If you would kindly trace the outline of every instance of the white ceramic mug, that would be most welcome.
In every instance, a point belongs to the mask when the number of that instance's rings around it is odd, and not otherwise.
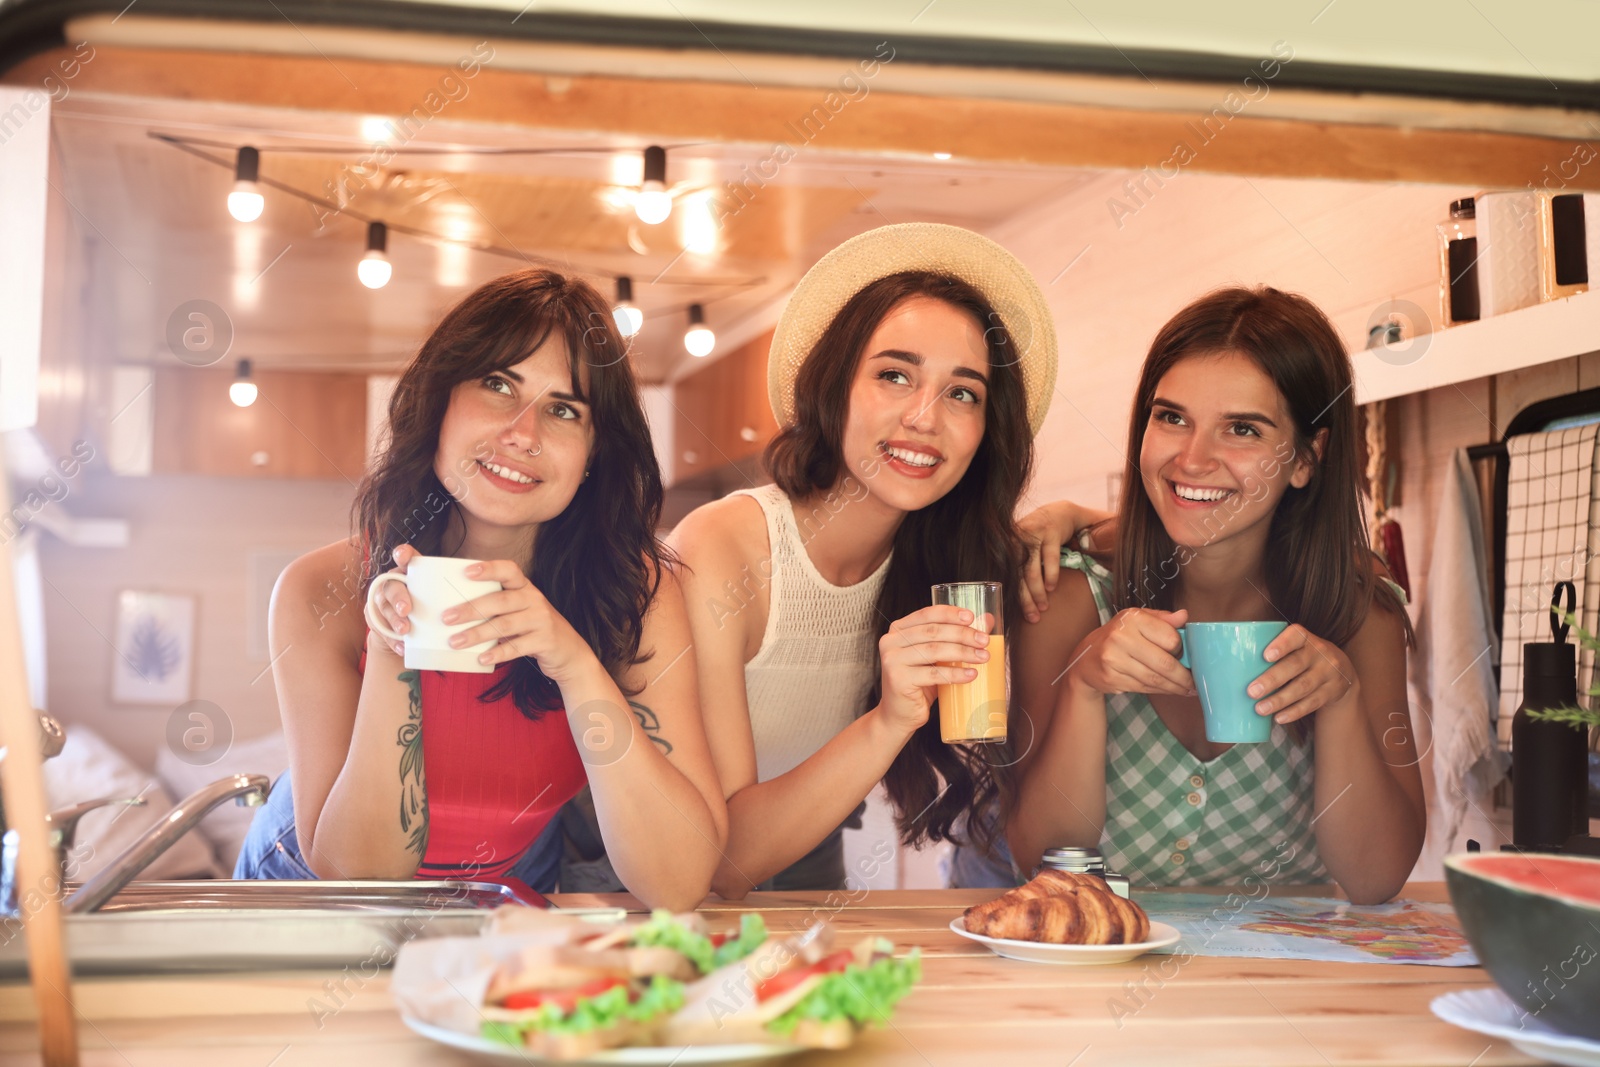
[[[449,643],[451,637],[478,624],[475,619],[448,626],[439,620],[442,612],[503,588],[497,581],[466,578],[465,570],[480,561],[459,558],[418,556],[412,559],[405,573],[389,572],[378,575],[369,586],[365,614],[369,627],[387,638],[404,643],[404,665],[410,669],[479,673],[492,673],[496,667],[478,662],[478,657],[496,644],[494,639],[468,647],[452,648]],[[411,628],[403,636],[390,629],[374,606],[374,598],[384,581],[398,581],[407,586],[413,603],[406,618]]]

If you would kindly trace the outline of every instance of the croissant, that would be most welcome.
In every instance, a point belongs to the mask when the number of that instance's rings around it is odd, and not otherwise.
[[[1059,944],[1134,944],[1148,939],[1151,925],[1142,907],[1111,892],[1102,880],[1089,875],[1047,870],[1025,885],[1012,890],[997,899],[968,909],[964,915],[965,928],[972,933],[997,938]]]
[[[1054,943],[1082,943],[1084,920],[1083,912],[1070,896],[1027,899],[999,909],[989,916],[982,929],[976,929],[968,922],[969,931],[996,938]]]

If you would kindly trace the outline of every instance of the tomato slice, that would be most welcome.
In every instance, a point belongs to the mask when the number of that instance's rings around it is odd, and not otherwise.
[[[511,994],[506,997],[502,1006],[511,1010],[530,1010],[549,1004],[558,1008],[563,1015],[571,1013],[579,1000],[598,995],[618,986],[627,984],[624,978],[608,977],[595,980],[570,989],[524,991]]]
[[[854,959],[853,953],[847,950],[832,954],[811,965],[782,972],[758,984],[755,991],[758,1000],[763,1002],[774,998],[796,987],[814,975],[821,975],[843,971]]]
[[[713,948],[719,948],[731,939],[732,935],[728,933],[713,933],[709,936],[709,940]]]

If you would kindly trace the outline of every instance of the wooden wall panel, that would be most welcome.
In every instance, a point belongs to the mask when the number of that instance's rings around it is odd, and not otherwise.
[[[770,330],[708,366],[678,381],[675,388],[677,419],[675,430],[675,482],[758,456],[778,429],[766,397],[767,358],[773,335]]]
[[[154,395],[155,427],[153,472],[272,478],[340,479],[352,483],[359,481],[365,464],[366,375],[348,373],[256,372],[259,397],[248,409],[235,406],[227,395],[234,373],[218,369],[165,368],[156,370]]]

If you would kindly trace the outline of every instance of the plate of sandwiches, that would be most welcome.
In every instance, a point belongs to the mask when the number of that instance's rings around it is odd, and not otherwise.
[[[985,945],[1000,956],[1023,961],[1075,965],[1120,963],[1179,942],[1180,933],[1165,923],[1153,923],[1139,905],[1114,893],[1103,880],[1092,875],[1046,869],[1029,882],[992,901],[971,907],[949,925],[953,932]]]
[[[743,914],[738,928],[712,932],[703,916],[656,911],[648,920],[596,923],[531,908],[502,909],[481,938],[419,938],[402,947],[391,986],[405,1024],[423,1037],[488,1058],[525,1063],[672,1065],[751,1063],[809,1049],[846,1049],[867,1025],[887,1023],[895,1005],[920,978],[920,949],[897,956],[893,944],[877,936],[841,946],[829,924],[819,923],[792,937],[771,936],[758,913]]]

